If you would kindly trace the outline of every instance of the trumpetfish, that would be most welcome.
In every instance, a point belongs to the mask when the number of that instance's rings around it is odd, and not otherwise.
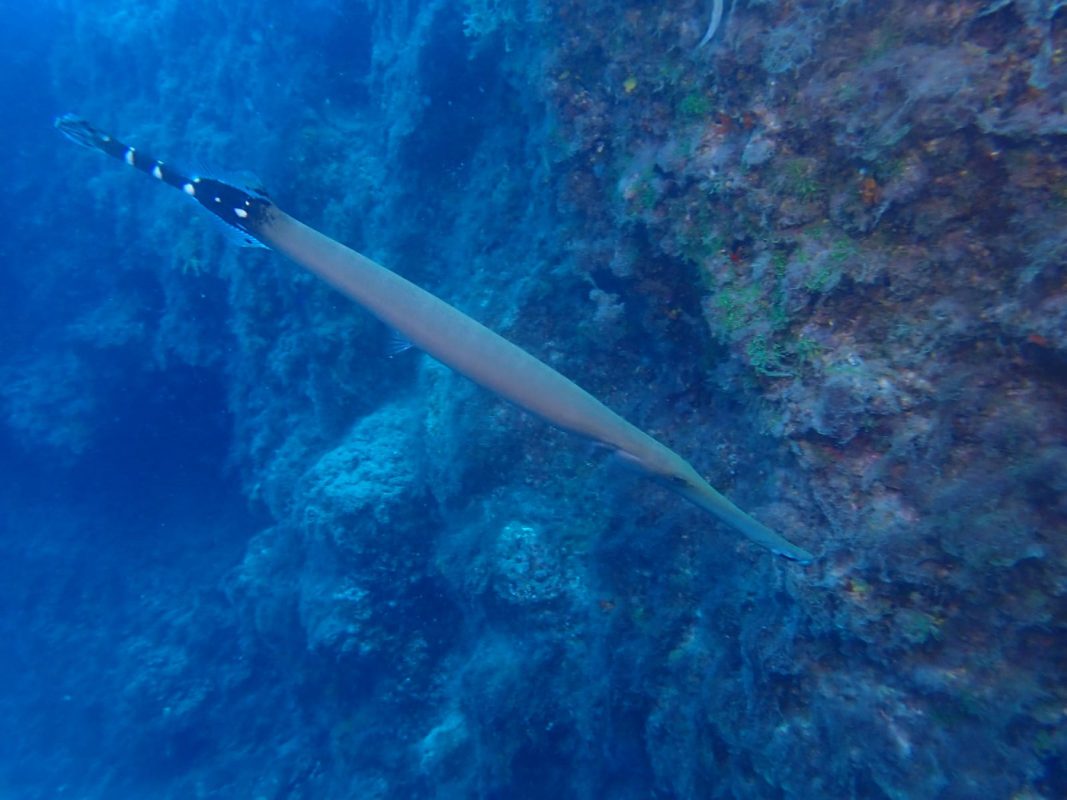
[[[753,518],[709,485],[685,459],[608,408],[588,392],[534,356],[419,286],[283,212],[263,190],[206,177],[190,176],[123,143],[71,114],[56,119],[56,127],[72,141],[113,157],[188,195],[240,236],[244,244],[268,246],[326,281],[434,358],[501,397],[556,426],[603,446],[640,472],[660,482],[754,542],[784,556],[807,564],[814,556]]]

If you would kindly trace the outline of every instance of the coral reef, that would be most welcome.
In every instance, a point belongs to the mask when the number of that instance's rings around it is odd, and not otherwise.
[[[720,489],[772,526],[817,543],[818,561],[804,568],[758,552],[655,487],[617,474],[597,456],[412,352],[386,357],[389,334],[327,289],[266,253],[235,252],[189,222],[178,199],[87,158],[37,182],[11,180],[31,230],[13,233],[13,247],[53,239],[32,282],[22,273],[2,280],[27,301],[5,324],[17,346],[0,355],[5,444],[36,471],[123,473],[145,462],[94,461],[138,408],[141,432],[214,412],[228,432],[207,468],[176,440],[159,479],[178,493],[185,470],[234,475],[255,514],[194,538],[205,554],[161,536],[142,544],[170,555],[124,563],[122,540],[107,536],[96,555],[73,536],[28,554],[4,541],[9,590],[38,637],[19,642],[19,686],[45,702],[58,756],[34,755],[43,723],[26,724],[30,744],[7,744],[0,785],[23,797],[56,797],[60,780],[85,797],[648,797],[1058,798],[1067,795],[1067,629],[1067,149],[1066,4],[1052,0],[732,3],[710,46],[698,47],[716,4],[553,0],[316,2],[308,8],[110,0],[92,7],[61,3],[68,25],[49,56],[56,94],[156,152],[264,169],[281,206],[427,286],[532,351],[691,459]],[[32,663],[82,651],[93,675],[53,667],[33,685]],[[100,502],[89,515],[101,529],[149,529]],[[12,721],[35,720],[32,704],[11,696],[0,707]]]

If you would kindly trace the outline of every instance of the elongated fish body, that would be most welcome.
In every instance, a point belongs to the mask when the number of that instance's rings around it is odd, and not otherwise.
[[[102,133],[78,118],[68,116],[57,119],[56,126],[72,140],[115,157],[186,193],[238,232],[279,252],[334,286],[434,358],[493,392],[558,427],[601,444],[644,473],[656,479],[755,542],[779,554],[804,562],[812,561],[812,555],[752,518],[711,487],[685,459],[618,415],[586,391],[543,362],[430,293],[357,252],[298,221],[279,209],[262,190],[242,188],[217,180],[185,176]]]
[[[697,46],[698,49],[707,44],[714,36],[721,22],[724,11],[724,0],[713,0],[712,16],[708,26],[704,35]]]

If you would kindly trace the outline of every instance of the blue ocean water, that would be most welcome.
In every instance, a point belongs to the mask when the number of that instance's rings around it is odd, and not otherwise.
[[[1067,11],[1059,0],[981,2],[698,0],[315,0],[302,4],[149,0],[0,2],[0,164],[0,798],[995,798],[1067,797],[1067,148]],[[521,346],[675,451],[747,513],[815,555],[807,565],[764,549],[620,457],[506,402],[415,349],[397,353],[393,331],[310,273],[308,260],[239,246],[186,195],[59,135],[52,121],[69,112],[183,174],[262,182],[279,208],[424,287]]]

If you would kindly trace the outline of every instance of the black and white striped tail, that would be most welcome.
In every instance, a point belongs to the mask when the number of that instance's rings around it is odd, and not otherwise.
[[[81,118],[69,114],[58,117],[55,122],[56,128],[74,142],[109,155],[188,195],[233,230],[240,233],[239,243],[248,246],[263,246],[256,235],[256,230],[263,222],[271,202],[265,191],[259,188],[241,187],[216,179],[188,175],[103,133]]]

